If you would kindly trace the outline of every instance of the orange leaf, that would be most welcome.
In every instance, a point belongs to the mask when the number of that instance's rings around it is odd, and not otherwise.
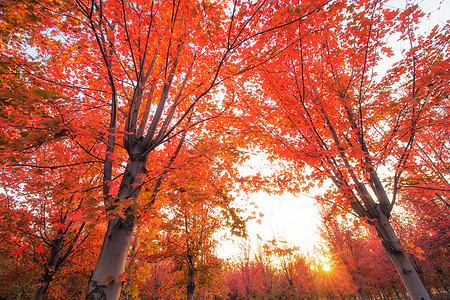
[[[127,278],[128,274],[125,272],[115,278],[118,280],[119,281],[123,281]]]

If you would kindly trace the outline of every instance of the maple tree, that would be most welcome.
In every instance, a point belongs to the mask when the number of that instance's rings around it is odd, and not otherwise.
[[[125,291],[132,296],[137,296],[136,291],[143,292],[136,283],[140,281],[141,274],[151,273],[148,283],[139,283],[150,288],[145,294],[154,297],[169,295],[180,297],[184,294],[188,298],[212,295],[220,295],[224,293],[222,274],[223,263],[215,254],[216,242],[214,236],[218,230],[228,227],[235,234],[243,234],[245,224],[232,205],[234,198],[227,194],[233,189],[236,175],[238,175],[235,165],[244,158],[243,153],[235,150],[229,142],[211,128],[201,126],[204,133],[200,140],[196,137],[187,138],[186,145],[179,153],[158,187],[159,191],[155,195],[154,186],[150,185],[144,188],[141,195],[143,199],[157,197],[147,218],[137,220],[138,229],[132,248],[132,259],[126,269],[129,282],[125,287]],[[170,277],[170,283],[164,279]]]
[[[13,297],[16,295],[22,297],[27,297],[29,289],[33,288],[34,281],[36,276],[35,265],[32,259],[33,254],[30,250],[29,238],[26,233],[29,228],[28,220],[32,218],[26,210],[18,208],[14,210],[12,208],[15,203],[5,195],[1,193],[1,208],[0,238],[4,245],[0,253],[1,257],[1,268],[0,277],[3,283],[0,289],[0,293],[6,297]],[[33,246],[33,250],[37,249]]]
[[[14,255],[7,260],[28,261],[29,265],[34,272],[38,272],[36,278],[33,299],[41,299],[49,287],[50,283],[56,279],[60,280],[75,270],[80,270],[89,262],[88,257],[94,259],[85,252],[84,244],[89,237],[88,243],[93,246],[98,237],[93,227],[89,234],[85,229],[86,223],[80,221],[82,215],[78,211],[83,202],[83,198],[77,198],[83,186],[79,177],[78,186],[72,186],[76,171],[73,167],[68,174],[63,169],[48,171],[42,171],[38,168],[33,171],[23,167],[13,171],[13,175],[8,172],[3,172],[0,176],[4,194],[2,214],[5,218],[2,221],[2,234],[13,233],[17,238],[10,240]],[[81,248],[85,257],[84,263],[77,266],[70,266],[70,270],[64,267],[69,261],[73,261]],[[7,176],[23,176],[27,178],[13,185]],[[49,173],[51,173],[53,180],[48,182]],[[9,240],[2,236],[3,241]],[[82,174],[87,171],[83,168]],[[12,171],[10,166],[7,171]],[[5,185],[5,181],[10,183]]]
[[[221,264],[213,254],[213,232],[225,224],[238,233],[245,227],[235,208],[230,206],[234,180],[245,190],[269,189],[297,191],[298,178],[311,184],[331,178],[336,187],[325,194],[325,199],[354,212],[377,229],[394,263],[414,272],[404,253],[423,248],[426,261],[415,266],[447,267],[440,255],[425,246],[447,242],[448,220],[436,212],[448,208],[448,27],[433,29],[427,37],[417,36],[413,29],[421,14],[414,6],[401,13],[383,7],[383,2],[307,1],[192,1],[58,0],[26,1],[6,0],[1,3],[0,46],[0,98],[1,212],[0,237],[6,248],[1,253],[6,265],[2,278],[8,279],[8,293],[22,285],[16,295],[29,295],[34,283],[36,300],[46,292],[63,298],[84,297],[79,288],[88,281],[91,261],[98,255],[99,232],[106,231],[97,265],[90,279],[87,297],[118,298],[124,282],[126,298],[152,289],[154,295],[183,294],[178,283],[186,283],[186,295],[193,297],[196,286],[221,289]],[[234,279],[242,297],[267,297],[292,293],[294,298],[305,293],[325,293],[327,276],[318,281],[320,272],[295,277],[299,270],[307,270],[305,261],[296,256],[285,260],[280,271],[263,251],[253,260],[245,253]],[[432,224],[436,232],[432,237],[422,234],[405,250],[393,231],[391,212],[396,202],[421,211],[419,228]],[[277,174],[265,181],[259,175],[239,178],[235,167],[245,159],[243,149],[250,146],[271,150],[273,160],[290,159]],[[383,40],[393,33],[400,33],[412,48],[378,83],[370,73],[380,61],[380,53],[392,54]],[[349,284],[337,282],[333,292],[344,294]],[[161,248],[158,264],[153,247],[159,241]],[[69,283],[73,270],[85,275]],[[166,217],[154,216],[155,209],[171,213]],[[165,239],[152,241],[159,229]],[[445,282],[446,270],[435,270]],[[410,294],[417,293],[406,281]],[[151,249],[139,250],[144,242]],[[154,277],[142,275],[149,269]]]
[[[81,221],[83,204],[88,203],[98,195],[85,191],[92,188],[91,181],[82,182],[92,169],[76,166],[69,168],[45,169],[33,167],[34,162],[42,166],[48,162],[44,152],[48,154],[50,150],[46,145],[43,153],[40,148],[33,153],[38,156],[25,161],[29,166],[24,168],[23,163],[17,161],[8,165],[6,170],[0,174],[0,180],[5,198],[4,215],[12,219],[4,220],[5,232],[11,231],[11,226],[22,233],[17,235],[25,237],[11,244],[16,248],[16,256],[32,257],[34,271],[43,272],[36,284],[33,299],[41,299],[54,279],[66,277],[68,270],[61,272],[61,268],[72,258],[75,251],[83,248],[83,244],[91,234],[89,242],[91,246],[95,244],[96,231],[94,222],[89,224],[90,232],[86,232],[86,223]],[[14,218],[20,218],[22,224],[19,228]],[[13,182],[16,176],[23,177],[21,181]],[[63,153],[62,149],[55,146],[58,153]],[[85,263],[89,262],[86,255]],[[79,268],[86,266],[83,264]]]
[[[447,102],[442,102],[426,114],[426,120],[416,138],[416,151],[411,154],[412,158],[406,166],[404,175],[399,184],[399,203],[409,214],[410,230],[405,230],[404,236],[408,239],[410,251],[414,257],[414,262],[429,286],[434,286],[439,290],[440,282],[448,286],[448,265],[441,258],[447,256],[449,242],[448,229],[449,221],[447,216],[450,207],[449,194],[448,159],[449,155],[448,138],[448,115]],[[428,81],[431,88],[437,81],[445,82],[448,77],[448,58],[438,64],[430,65],[425,80],[432,76],[434,81]],[[447,34],[434,29],[431,34],[436,38],[423,41],[423,47],[429,50],[429,59],[434,59],[442,54],[435,50],[437,44],[444,44],[443,40],[447,39]],[[447,90],[442,90],[444,96]],[[436,92],[430,89],[429,93]]]
[[[56,135],[67,136],[75,149],[81,149],[94,160],[94,164],[102,167],[103,195],[108,228],[97,265],[90,282],[88,297],[97,295],[117,298],[121,288],[121,280],[132,235],[135,218],[140,212],[132,204],[137,204],[142,187],[146,181],[150,152],[174,150],[164,146],[168,140],[182,142],[181,133],[201,122],[219,116],[233,101],[233,87],[237,82],[230,79],[269,58],[286,45],[270,45],[269,40],[276,29],[287,26],[315,12],[315,7],[305,6],[287,17],[279,11],[286,8],[270,5],[265,1],[254,4],[237,2],[232,3],[184,1],[169,2],[125,1],[80,1],[12,3],[24,8],[26,18],[39,16],[38,26],[23,30],[29,38],[21,42],[24,46],[13,52],[14,63],[34,78],[39,78],[42,84],[64,95],[65,105],[57,106],[61,130],[53,123],[51,129],[57,130]],[[28,51],[32,51],[37,60],[46,67],[43,74],[36,73],[29,64],[19,64],[19,55],[29,56]],[[212,90],[221,91],[230,97],[214,98],[208,95]],[[87,219],[90,213],[84,213]]]
[[[303,38],[304,32],[316,24],[306,21],[300,22],[297,31],[292,33],[301,40],[292,50],[284,53],[263,67],[261,74],[263,81],[252,105],[257,105],[269,96],[273,102],[266,102],[260,109],[270,116],[259,120],[272,138],[272,143],[266,143],[266,147],[274,156],[294,160],[299,168],[307,167],[308,175],[303,175],[300,180],[316,180],[323,183],[328,177],[334,185],[325,197],[348,209],[352,209],[358,216],[376,228],[386,252],[396,267],[412,299],[430,298],[390,222],[390,215],[396,201],[399,183],[411,152],[415,150],[415,137],[429,120],[435,109],[448,100],[448,79],[445,73],[448,44],[442,37],[448,35],[448,28],[434,29],[428,37],[417,37],[417,43],[428,38],[430,47],[414,47],[406,54],[406,59],[393,68],[384,81],[377,83],[374,70],[381,58],[380,52],[391,53],[383,41],[387,35],[398,32],[412,43],[416,42],[410,31],[421,14],[417,7],[411,7],[400,13],[387,8],[380,2],[365,2],[358,6],[350,4],[340,12],[322,11],[330,18],[326,25],[327,29]],[[396,83],[402,86],[401,94],[394,93]],[[392,177],[384,177],[386,170],[392,172]],[[428,73],[435,69],[440,71]]]
[[[108,276],[118,277],[122,274],[134,224],[135,213],[129,204],[137,203],[144,178],[150,152],[169,140],[176,139],[180,132],[199,122],[218,115],[231,104],[206,96],[220,82],[243,71],[259,61],[267,59],[266,51],[259,58],[255,51],[249,56],[241,56],[236,59],[233,55],[246,45],[249,51],[250,40],[257,46],[265,41],[270,26],[257,31],[253,26],[262,26],[265,19],[257,17],[264,9],[273,14],[273,9],[263,3],[250,7],[246,4],[234,3],[231,16],[226,17],[224,4],[218,3],[175,2],[171,3],[143,2],[127,3],[120,1],[108,3],[77,1],[78,7],[92,31],[91,36],[95,38],[100,52],[110,88],[111,104],[110,122],[104,172],[104,192],[106,205],[122,211],[123,215],[118,214],[110,221],[104,242],[97,266],[93,274],[88,296],[96,294],[118,297],[121,286],[120,280],[112,280],[104,287],[104,278]],[[118,123],[123,125],[123,146],[127,153],[129,161],[117,192],[118,201],[114,201],[115,190],[111,189],[113,156],[115,149]],[[117,114],[120,105],[119,96],[127,101],[125,120],[120,121]],[[274,20],[272,27],[289,24],[292,20]],[[119,95],[117,85],[123,83],[123,92]],[[159,98],[154,111],[152,107],[154,98]],[[303,18],[307,12],[291,19]],[[109,263],[114,256],[114,264]],[[126,37],[124,42],[119,36]],[[224,19],[228,24],[223,25]]]
[[[231,297],[237,297],[239,296],[245,299],[249,299],[260,296],[260,291],[259,291],[261,287],[260,283],[260,271],[257,266],[255,262],[252,258],[252,248],[249,240],[246,239],[241,242],[240,249],[241,253],[240,254],[237,261],[235,263],[235,267],[229,276],[228,281],[228,285],[231,291],[232,295]]]
[[[262,245],[265,254],[278,259],[278,269],[280,269],[288,285],[293,298],[294,299],[305,297],[312,296],[312,278],[310,266],[305,256],[299,253],[298,248],[290,245],[285,241],[274,239]]]
[[[2,232],[16,232],[17,237],[11,245],[19,261],[27,261],[29,270],[33,270],[34,293],[28,296],[34,299],[41,299],[55,279],[61,281],[71,273],[65,266],[68,262],[77,259],[74,251],[79,250],[89,234],[85,231],[85,223],[78,220],[82,217],[80,212],[86,199],[96,197],[95,193],[86,192],[97,184],[94,174],[99,171],[92,166],[93,159],[84,155],[70,139],[69,123],[75,126],[82,126],[84,122],[77,122],[77,112],[73,113],[72,118],[66,118],[67,109],[76,107],[67,100],[72,93],[64,94],[50,82],[42,78],[48,71],[47,66],[29,56],[30,44],[45,29],[54,16],[45,9],[46,3],[8,1],[2,16],[2,41],[1,74],[2,85],[0,91],[1,96],[0,119],[2,127],[0,152],[3,159],[0,177],[2,189],[6,200],[3,214],[10,217],[3,222]],[[71,266],[72,271],[84,268],[88,262],[87,258],[84,264],[77,266]],[[14,219],[21,218],[20,227]],[[12,287],[19,278],[11,280]],[[25,293],[31,293],[28,288]],[[90,234],[92,238],[97,234]]]
[[[448,219],[446,212],[446,208],[433,191],[419,191],[414,188],[407,193],[402,187],[400,204],[407,214],[406,220],[401,220],[397,221],[405,228],[401,233],[403,237],[407,242],[407,250],[411,257],[420,275],[430,288],[431,287],[441,293],[442,288],[448,285],[448,280],[449,268],[446,258],[449,250]]]
[[[275,275],[275,269],[273,265],[271,255],[266,252],[263,247],[257,247],[259,248],[256,253],[254,259],[260,271],[261,291],[263,298],[269,298],[276,297],[276,284],[277,278]]]

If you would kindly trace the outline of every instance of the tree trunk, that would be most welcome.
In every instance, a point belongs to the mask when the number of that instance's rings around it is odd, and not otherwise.
[[[39,282],[38,287],[37,285],[32,296],[31,300],[39,300],[43,298],[43,296],[48,288],[49,284],[49,282]]]
[[[193,268],[189,267],[188,273],[187,290],[187,300],[192,300],[194,299],[195,283],[195,271]]]
[[[399,293],[397,288],[394,286],[393,285],[393,289],[396,295],[397,299],[401,300],[402,298]]]
[[[147,157],[136,159],[139,156],[134,156],[132,161],[127,166],[120,187],[118,197],[119,201],[127,200],[131,201],[122,212],[125,218],[116,214],[113,219],[108,222],[108,226],[97,263],[96,267],[90,280],[86,299],[119,300],[122,287],[122,281],[116,278],[125,272],[125,266],[134,227],[134,216],[130,208],[131,204],[138,202],[141,187],[146,169]],[[114,203],[110,206],[114,209]]]
[[[435,267],[435,269],[441,279],[442,282],[444,287],[448,294],[448,288],[450,285],[450,283],[447,277],[443,271],[442,268],[438,267]]]
[[[59,236],[57,239],[53,240],[53,244],[50,256],[45,266],[45,270],[40,279],[38,284],[35,289],[31,300],[38,300],[42,299],[49,286],[49,284],[53,281],[55,272],[56,272],[59,266],[59,262],[61,255],[62,247],[64,239],[64,236]]]
[[[356,294],[357,299],[360,300],[365,300],[364,296],[362,292],[361,288],[358,288]]]
[[[90,280],[88,293],[86,299],[92,300],[97,299],[106,300],[119,299],[122,286],[122,282],[116,278],[125,272],[125,264],[132,235],[134,224],[134,219],[132,215],[127,215],[127,219],[122,219],[120,216],[116,215],[113,220],[109,221],[107,231],[104,240],[99,258],[95,269]]]
[[[292,279],[288,279],[288,281],[293,297],[294,300],[298,300],[297,299],[295,291],[295,288],[293,282],[293,280]]]
[[[431,300],[430,296],[424,286],[417,272],[414,268],[389,221],[388,217],[384,213],[379,205],[377,205],[377,209],[379,212],[379,217],[375,224],[375,226],[382,239],[383,246],[389,256],[406,288],[411,299],[416,300]]]

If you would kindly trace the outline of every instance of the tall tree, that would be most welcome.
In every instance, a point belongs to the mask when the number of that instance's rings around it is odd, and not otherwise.
[[[105,297],[115,299],[120,295],[121,280],[112,280],[105,284],[105,278],[109,276],[119,278],[123,271],[133,229],[136,212],[131,205],[139,202],[139,195],[144,182],[150,153],[170,140],[176,140],[180,133],[198,123],[217,116],[232,103],[232,98],[219,99],[208,96],[211,90],[219,91],[219,84],[226,80],[231,86],[221,85],[224,92],[231,94],[234,82],[230,78],[269,58],[271,49],[261,52],[251,51],[256,47],[263,45],[272,34],[273,29],[290,24],[314,11],[303,11],[292,18],[280,20],[274,17],[277,11],[266,2],[252,4],[235,2],[229,8],[227,4],[190,1],[156,2],[136,1],[132,2],[118,1],[77,1],[78,9],[84,17],[84,25],[91,29],[91,37],[95,39],[103,64],[101,68],[110,88],[111,105],[109,131],[103,175],[105,204],[108,208],[118,213],[110,220],[100,256],[92,277],[88,297]],[[123,126],[123,147],[126,151],[127,163],[116,195],[113,189],[113,156],[117,143],[118,126]],[[119,111],[124,111],[124,118],[120,118]]]
[[[274,138],[275,142],[266,146],[276,155],[295,161],[298,168],[306,169],[309,175],[303,175],[302,180],[317,180],[321,182],[328,178],[335,186],[327,196],[338,204],[353,210],[358,216],[376,228],[384,247],[413,299],[430,298],[390,222],[390,216],[396,202],[399,181],[412,152],[416,150],[414,146],[415,137],[427,121],[427,115],[448,98],[448,80],[442,76],[430,76],[429,71],[447,60],[448,43],[431,42],[434,46],[421,48],[424,44],[413,45],[416,41],[412,28],[421,14],[417,7],[410,7],[400,14],[384,6],[382,2],[361,2],[349,4],[343,11],[333,14],[325,10],[321,13],[332,15],[316,35],[304,36],[304,31],[315,25],[306,21],[300,22],[295,35],[301,40],[290,52],[280,56],[265,67],[261,73],[263,79],[261,97],[269,97],[274,102],[265,102],[269,109],[266,113],[275,112],[261,121],[265,128]],[[383,40],[392,33],[392,28],[413,44],[406,58],[389,76],[389,80],[376,83],[375,68],[380,60],[380,53],[392,53]],[[429,38],[435,41],[444,41],[433,31]],[[442,35],[448,36],[448,28],[442,28]],[[391,171],[392,177],[384,176]],[[394,88],[397,83],[401,88]]]
[[[257,53],[251,50],[265,42],[273,28],[289,24],[311,12],[304,13],[287,20],[274,19],[275,11],[265,2],[253,4],[234,2],[231,7],[231,14],[225,14],[228,8],[220,3],[203,3],[184,1],[157,3],[116,1],[110,3],[77,1],[79,9],[84,16],[100,51],[110,88],[111,102],[110,124],[104,169],[104,193],[106,206],[122,212],[110,220],[101,253],[90,284],[88,297],[118,298],[121,286],[120,280],[112,280],[106,285],[104,281],[106,276],[119,277],[122,273],[134,225],[135,213],[130,204],[139,202],[139,195],[145,177],[149,154],[159,146],[178,137],[181,132],[198,123],[217,116],[231,104],[232,99],[215,99],[208,96],[209,91],[219,88],[219,83],[269,58],[270,52]],[[111,189],[113,155],[116,143],[117,126],[122,123],[123,128],[123,146],[127,153],[128,161],[116,196]],[[121,122],[117,114],[120,103],[119,98],[126,100],[125,117]],[[226,94],[232,92],[232,87],[224,85]],[[123,91],[119,96],[118,84],[124,84]],[[231,85],[235,82],[228,80]]]
[[[232,3],[189,1],[167,1],[77,0],[38,3],[30,2],[18,3],[28,12],[37,6],[50,17],[40,19],[38,28],[22,28],[27,40],[21,43],[26,47],[20,51],[12,51],[12,63],[46,85],[64,95],[68,105],[59,108],[60,120],[71,134],[70,141],[91,157],[103,170],[98,178],[103,181],[103,205],[91,205],[93,209],[104,206],[102,217],[109,222],[98,262],[91,279],[87,297],[118,299],[121,288],[121,280],[136,218],[143,211],[153,203],[138,203],[143,184],[153,180],[147,173],[151,153],[167,151],[169,159],[176,148],[167,146],[168,140],[177,144],[182,141],[182,133],[199,123],[217,117],[234,102],[233,89],[239,81],[238,75],[267,60],[289,45],[288,41],[275,42],[275,32],[281,28],[291,26],[298,20],[312,14],[327,2],[311,5],[302,2],[301,7],[294,1],[283,6],[266,1],[251,3],[236,1]],[[34,72],[31,64],[20,64],[20,58],[30,56],[47,68],[45,73]],[[225,97],[210,97],[210,91],[220,91]],[[292,10],[293,14],[286,15],[285,10]],[[115,278],[106,283],[105,278]],[[170,166],[170,159],[165,164]]]
[[[70,118],[65,118],[68,106],[74,107],[68,99],[73,93],[64,94],[48,81],[41,79],[49,71],[41,60],[33,58],[32,45],[41,32],[47,30],[52,22],[61,17],[47,9],[48,4],[45,0],[37,4],[33,1],[6,1],[2,6],[2,23],[0,76],[1,80],[0,95],[0,122],[2,129],[0,136],[0,154],[2,158],[0,177],[2,192],[6,194],[3,212],[7,218],[2,219],[2,236],[5,228],[9,227],[12,232],[21,232],[11,245],[16,248],[17,256],[29,257],[32,252],[33,270],[42,273],[36,279],[33,299],[41,299],[55,278],[62,278],[68,273],[60,271],[88,235],[83,222],[78,222],[77,216],[81,217],[80,210],[85,199],[96,197],[95,192],[88,193],[97,183],[95,177],[98,170],[94,166],[98,161],[79,149],[70,138],[72,128],[85,125],[78,111],[74,111]],[[53,10],[63,10],[61,3],[54,3]],[[20,226],[14,218],[23,218]],[[4,243],[10,241],[2,237]]]

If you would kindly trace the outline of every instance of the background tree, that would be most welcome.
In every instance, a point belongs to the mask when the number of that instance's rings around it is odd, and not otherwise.
[[[214,240],[218,230],[223,229],[228,225],[233,232],[243,234],[242,221],[229,213],[233,208],[233,198],[229,193],[233,190],[234,181],[229,179],[234,178],[237,174],[233,167],[241,158],[240,152],[232,151],[230,146],[207,139],[187,146],[186,150],[182,151],[173,166],[174,169],[162,184],[155,209],[159,210],[161,220],[158,246],[162,249],[154,255],[160,259],[172,259],[177,269],[184,273],[182,281],[187,299],[193,299],[196,287],[200,286],[201,290],[207,289],[209,284],[217,281],[214,277],[220,276],[221,262],[215,255],[215,249],[218,242]]]
[[[324,218],[322,221],[321,236],[324,242],[322,247],[336,264],[341,266],[341,272],[348,273],[351,286],[346,290],[353,291],[355,296],[359,299],[364,299],[380,292],[390,291],[393,286],[396,290],[401,289],[401,282],[395,279],[395,270],[390,263],[387,257],[382,254],[382,250],[373,231],[362,226],[354,219],[352,223],[352,217],[346,219],[342,219],[337,216],[332,220]],[[380,275],[380,270],[384,271]]]
[[[88,236],[84,223],[77,220],[82,216],[78,211],[83,208],[83,202],[89,202],[96,193],[87,193],[97,182],[94,174],[99,171],[95,169],[96,159],[86,155],[71,139],[74,128],[85,128],[88,122],[83,122],[83,116],[88,116],[89,109],[76,111],[68,118],[65,113],[69,107],[76,108],[68,99],[73,93],[63,94],[51,82],[42,79],[49,70],[42,61],[33,57],[32,45],[37,37],[59,18],[60,14],[54,14],[46,8],[47,2],[36,3],[32,1],[7,1],[2,11],[1,60],[0,75],[2,83],[0,89],[0,121],[2,128],[0,135],[0,153],[2,157],[2,168],[0,174],[2,193],[7,201],[3,204],[5,217],[2,221],[2,234],[7,234],[7,230],[15,232],[20,239],[11,240],[12,253],[17,253],[16,257],[23,256],[16,261],[28,260],[29,275],[35,286],[33,299],[40,299],[45,293],[54,279],[63,280],[70,272],[63,265],[75,259],[74,252]],[[73,266],[72,272],[81,272],[86,271],[87,258],[82,265]],[[6,284],[5,289],[13,287],[21,279],[9,276],[11,286]],[[62,14],[65,6],[54,2],[54,10]],[[28,286],[19,297],[32,297]],[[58,289],[54,288],[50,293],[54,295]],[[3,240],[6,244],[8,240],[4,235]],[[8,261],[15,256],[10,256],[4,261]],[[17,218],[23,219],[18,224]],[[74,294],[67,294],[70,298]]]
[[[292,294],[292,299],[297,299],[305,297],[313,297],[314,293],[312,273],[310,262],[307,260],[306,255],[301,253],[298,247],[292,246],[285,241],[277,239],[273,239],[262,246],[265,254],[270,256],[277,261],[273,265],[278,269],[277,276],[279,281],[287,283],[287,287],[283,288],[283,284],[280,284],[280,288],[282,292],[280,295]]]

